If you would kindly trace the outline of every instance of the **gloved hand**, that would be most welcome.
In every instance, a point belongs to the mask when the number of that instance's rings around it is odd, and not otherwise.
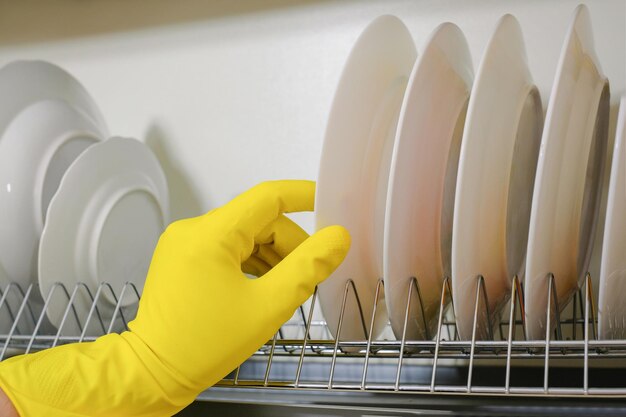
[[[10,398],[22,417],[91,416],[171,416],[192,402],[201,391],[219,381],[271,338],[279,328],[312,293],[315,286],[329,276],[345,257],[351,243],[347,231],[339,226],[328,227],[310,236],[281,213],[313,209],[315,184],[308,181],[275,181],[261,184],[242,194],[226,205],[202,216],[174,222],[163,233],[154,252],[136,319],[129,324],[130,331],[103,336],[91,343],[72,344],[12,358],[0,363],[0,387]],[[247,278],[244,272],[263,276],[255,279]]]

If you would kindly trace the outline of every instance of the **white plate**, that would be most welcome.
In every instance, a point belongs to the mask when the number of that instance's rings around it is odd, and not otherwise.
[[[477,326],[477,338],[486,339],[489,335],[488,323],[495,324],[499,311],[507,301],[512,277],[522,271],[526,242],[532,190],[543,119],[540,96],[529,72],[521,29],[516,19],[509,14],[500,19],[483,56],[471,94],[460,154],[454,210],[452,245],[452,282],[457,328],[462,339],[470,339],[472,335],[478,276],[484,276],[490,315],[487,316],[484,302],[480,302]]]
[[[104,120],[96,104],[81,84],[73,77],[65,71],[57,66],[43,61],[15,61],[5,66],[0,69],[0,135],[15,116],[31,104],[44,100],[62,100],[87,116],[99,127],[106,130]]]
[[[398,117],[408,77],[416,57],[414,42],[406,27],[397,17],[383,16],[373,21],[360,36],[352,50],[343,71],[330,113],[322,154],[316,196],[316,225],[317,229],[334,224],[346,226],[352,236],[352,246],[345,260],[330,278],[319,286],[319,296],[321,307],[331,333],[336,337],[343,295],[348,279],[352,279],[357,289],[364,317],[363,323],[354,296],[349,294],[340,339],[361,339],[365,337],[364,326],[369,328],[376,285],[383,272],[382,258],[384,217],[389,168]],[[383,330],[387,322],[385,306],[381,296],[376,322],[372,331],[374,338]]]
[[[37,249],[46,205],[54,192],[64,170],[81,148],[77,135],[86,134],[94,140],[96,136],[107,137],[107,129],[99,110],[89,95],[79,82],[69,74],[55,65],[39,61],[17,61],[0,68],[0,199],[3,203],[0,207],[0,264],[7,281],[15,282],[25,290],[29,284],[36,282],[36,269]],[[30,305],[36,317],[40,312],[39,291],[35,289],[30,296]],[[10,291],[7,297],[9,305],[20,305],[21,298],[16,291]],[[20,322],[17,331],[31,332],[33,325],[28,320]],[[42,107],[54,107],[58,119],[51,115],[44,117],[45,111]],[[47,327],[44,321],[42,330]]]
[[[626,95],[621,100],[616,132],[607,204],[599,285],[598,318],[598,331],[600,339],[626,339],[626,304],[624,300],[626,293],[626,154]]]
[[[109,282],[118,296],[125,282],[133,282],[141,293],[154,247],[169,218],[168,192],[165,176],[154,154],[142,143],[134,139],[112,138],[90,147],[79,156],[69,168],[49,206],[46,223],[41,237],[39,261],[39,282],[44,299],[56,282],[63,283],[71,293],[78,281],[83,281],[94,295],[100,282]],[[68,300],[58,286],[47,309],[47,316],[56,327],[60,324]],[[80,321],[84,320],[88,313],[91,302],[83,289],[77,293],[74,305]],[[109,291],[103,290],[100,312],[106,321],[110,319],[115,302]],[[76,333],[77,329],[75,320],[70,319],[64,329],[69,333]],[[121,305],[128,306],[137,300],[129,291]],[[89,333],[98,333],[98,328],[94,317]]]
[[[431,338],[435,335],[443,277],[450,274],[450,258],[454,196],[461,139],[473,76],[473,67],[467,43],[460,29],[454,24],[444,23],[434,31],[413,68],[404,99],[392,158],[387,203],[384,245],[384,272],[386,305],[396,339],[402,337],[411,276],[418,280],[424,315],[414,291],[411,303],[411,313],[406,332],[408,340]]]
[[[549,273],[554,274],[559,307],[563,309],[578,288],[578,284],[587,271],[596,226],[605,153],[609,110],[609,93],[608,82],[602,72],[594,51],[592,30],[588,9],[581,4],[576,10],[562,49],[548,108],[537,171],[537,179],[534,190],[528,246],[525,287],[526,336],[531,339],[544,339],[546,332],[545,328]]]
[[[31,104],[16,116],[5,129],[0,139],[0,229],[0,261],[10,279],[22,285],[24,289],[32,282],[36,282],[37,270],[37,251],[48,205],[58,186],[64,173],[73,160],[86,148],[104,138],[106,130],[103,126],[99,126],[83,113],[72,107],[65,101],[47,99]]]

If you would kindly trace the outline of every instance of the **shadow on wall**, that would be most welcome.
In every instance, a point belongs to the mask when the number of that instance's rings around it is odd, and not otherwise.
[[[298,7],[325,2],[330,0],[251,0],[243,1],[221,0],[180,0],[176,1],[166,0],[152,0],[148,2],[139,0],[22,0],[18,1],[0,1],[0,45],[6,45],[57,40],[85,36],[127,31],[158,26],[236,16],[246,14],[274,11],[278,9]]]
[[[172,221],[184,218],[197,216],[203,213],[201,204],[196,192],[193,188],[186,173],[180,169],[180,165],[172,156],[170,145],[165,132],[158,124],[154,123],[149,128],[145,140],[146,145],[150,147],[159,161],[165,173],[169,189],[170,205],[170,220]]]

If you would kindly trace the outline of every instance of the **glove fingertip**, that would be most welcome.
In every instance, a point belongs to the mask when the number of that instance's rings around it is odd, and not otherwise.
[[[293,265],[299,264],[304,270],[302,272],[304,276],[308,275],[309,279],[313,286],[318,284],[330,276],[345,259],[350,248],[351,240],[349,233],[344,227],[336,225],[326,227],[313,234],[307,239],[284,260],[290,263],[293,262]]]
[[[351,245],[351,238],[349,232],[345,227],[338,225],[332,225],[324,228],[315,233],[308,239],[314,247],[321,249],[325,252],[329,261],[336,264],[333,268],[333,270],[340,265],[347,255]]]

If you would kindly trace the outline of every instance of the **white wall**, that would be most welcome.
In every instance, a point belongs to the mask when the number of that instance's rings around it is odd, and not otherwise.
[[[405,21],[420,50],[430,31],[446,20],[458,24],[467,36],[476,66],[496,21],[503,13],[512,13],[520,20],[526,40],[530,66],[546,104],[562,43],[577,0],[513,0],[313,1],[298,2],[253,0],[244,2],[187,0],[173,2],[165,0],[80,0],[18,1],[0,0],[0,65],[19,58],[41,58],[63,66],[81,80],[100,105],[113,134],[136,137],[147,142],[161,159],[170,180],[174,218],[195,215],[221,204],[261,180],[283,178],[316,178],[326,119],[342,66],[354,41],[365,26],[379,14],[395,14]],[[611,83],[612,100],[611,136],[614,132],[618,96],[626,91],[626,2],[622,0],[589,0],[598,54]],[[310,227],[310,216],[300,218]]]

